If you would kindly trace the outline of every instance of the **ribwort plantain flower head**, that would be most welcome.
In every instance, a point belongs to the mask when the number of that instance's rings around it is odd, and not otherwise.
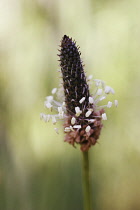
[[[111,108],[113,104],[117,107],[119,102],[116,100],[113,102],[109,101],[106,105],[99,106],[98,103],[106,98],[110,94],[115,94],[114,90],[110,86],[106,86],[104,82],[98,79],[92,79],[91,74],[87,79],[84,70],[84,66],[81,60],[80,55],[79,47],[76,46],[76,42],[69,38],[68,36],[64,35],[61,41],[59,57],[62,79],[61,85],[58,90],[56,87],[52,91],[52,95],[46,97],[44,104],[46,108],[50,110],[50,113],[54,108],[57,112],[57,115],[40,113],[40,117],[46,122],[51,120],[54,125],[56,124],[58,120],[62,120],[64,124],[65,141],[75,146],[75,144],[80,144],[82,151],[87,151],[91,146],[96,144],[96,143],[99,138],[102,127],[103,127],[102,120],[107,120],[107,116],[104,109],[106,107]],[[90,93],[89,87],[93,82],[95,85],[94,94]],[[59,133],[58,128],[54,128],[57,133]],[[55,98],[59,98],[59,101],[55,100]]]

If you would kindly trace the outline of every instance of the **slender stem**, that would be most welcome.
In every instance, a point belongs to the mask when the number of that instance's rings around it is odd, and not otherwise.
[[[89,162],[88,151],[84,152],[82,152],[83,154],[82,153],[83,157],[82,159],[83,171],[83,194],[84,206],[84,210],[91,210],[91,199],[90,188],[90,184],[89,169]]]

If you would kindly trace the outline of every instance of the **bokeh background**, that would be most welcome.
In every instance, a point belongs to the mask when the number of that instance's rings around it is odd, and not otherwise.
[[[60,135],[56,134],[51,123],[46,124],[39,119],[40,112],[47,112],[44,108],[44,98],[51,93],[51,89],[59,85],[59,75],[58,71],[59,67],[57,52],[58,46],[63,35],[66,34],[75,39],[80,47],[87,75],[93,74],[94,78],[102,79],[116,90],[116,95],[110,99],[119,99],[119,107],[108,110],[108,121],[104,123],[104,127],[98,144],[90,150],[91,177],[92,183],[92,196],[94,209],[99,210],[140,210],[140,116],[139,112],[140,102],[140,20],[140,0],[112,0],[73,0],[69,1],[59,0],[1,0],[0,3],[0,210],[7,210],[83,210],[83,206],[81,176],[81,153],[78,147],[75,149],[71,146],[63,142],[63,135],[61,122],[58,126],[60,129]]]

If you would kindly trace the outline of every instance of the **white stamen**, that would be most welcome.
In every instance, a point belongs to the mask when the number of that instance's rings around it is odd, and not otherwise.
[[[46,98],[47,102],[52,102],[53,98],[53,96],[47,96]]]
[[[52,123],[55,124],[56,124],[56,120],[55,116],[52,116]]]
[[[50,102],[46,102],[45,100],[45,107],[51,109],[52,107],[51,103]]]
[[[117,108],[118,105],[118,100],[115,100],[114,103]]]
[[[62,106],[65,106],[66,105],[64,101],[62,104]]]
[[[76,116],[78,117],[82,112],[79,107],[75,107]]]
[[[50,115],[48,115],[41,113],[40,115],[40,119],[42,119],[46,122],[49,122],[50,118]]]
[[[59,118],[62,119],[64,118],[64,111],[61,112],[63,113],[59,113]]]
[[[111,108],[112,104],[113,103],[109,101],[107,105],[108,108]]]
[[[101,101],[105,99],[106,97],[107,96],[103,96],[99,98],[99,101]]]
[[[49,122],[51,117],[51,115],[46,115],[46,119],[44,119],[45,122]]]
[[[94,99],[91,97],[89,97],[89,103],[92,104],[94,103]]]
[[[106,86],[104,91],[105,91],[106,94],[112,93],[113,95],[115,93],[114,89],[109,86]]]
[[[87,134],[91,129],[92,128],[88,125],[85,130]]]
[[[89,119],[88,122],[91,123],[95,122],[95,119]]]
[[[64,112],[62,108],[63,107],[58,107],[58,111],[59,113],[58,114],[60,119],[63,119],[64,117]]]
[[[115,94],[115,92],[113,88],[111,88],[110,92],[113,94]]]
[[[55,94],[57,90],[57,88],[53,88],[52,90],[52,94]]]
[[[96,87],[100,86],[101,80],[97,79],[94,79]]]
[[[62,107],[58,107],[58,112],[61,113],[62,113],[63,109],[62,111]]]
[[[58,128],[54,128],[54,130],[55,130],[58,135],[59,133],[58,129],[59,130]]]
[[[106,94],[109,94],[111,89],[110,86],[106,86],[104,91],[105,91]]]
[[[64,131],[66,132],[70,132],[71,131],[70,127],[65,127]]]
[[[74,131],[73,127],[71,126],[69,126],[71,131]]]
[[[87,79],[90,80],[93,78],[93,75],[89,75]]]
[[[102,89],[98,89],[97,94],[97,95],[101,95],[102,93]]]
[[[76,118],[74,117],[72,117],[71,122],[72,125],[74,125],[76,121]]]
[[[44,118],[44,114],[42,113],[40,113],[40,119],[42,120]]]
[[[85,101],[85,97],[83,97],[79,102],[80,104],[84,102]]]
[[[91,108],[87,110],[89,110],[89,111],[93,112],[93,109]]]
[[[88,117],[91,115],[92,111],[90,111],[90,110],[86,112],[85,116]]]
[[[80,129],[81,127],[81,125],[74,125],[73,128],[75,128]]]
[[[103,113],[102,115],[102,119],[105,120],[107,120],[107,116],[106,113]]]
[[[105,85],[105,82],[103,81],[101,81],[102,88],[104,89]]]

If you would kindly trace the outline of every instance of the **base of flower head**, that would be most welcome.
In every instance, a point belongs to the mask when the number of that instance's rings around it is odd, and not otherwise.
[[[82,151],[88,151],[88,150],[91,146],[96,144],[98,139],[99,139],[100,133],[103,126],[102,121],[102,117],[101,117],[104,112],[103,108],[99,111],[97,111],[91,114],[89,121],[87,117],[87,119],[80,119],[80,121],[76,123],[80,124],[72,127],[71,124],[72,118],[71,116],[67,118],[64,125],[66,135],[64,141],[69,143],[73,145],[75,148],[75,144],[80,144],[80,147]],[[78,121],[78,118],[77,119]]]

